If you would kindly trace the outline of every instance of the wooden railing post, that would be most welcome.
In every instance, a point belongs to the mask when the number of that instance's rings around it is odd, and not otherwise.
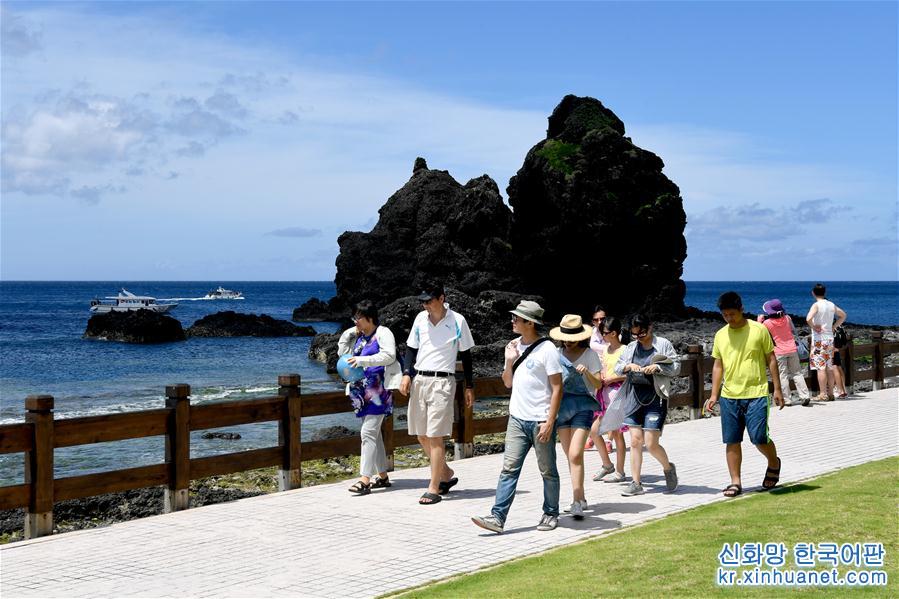
[[[54,398],[49,395],[31,395],[25,399],[26,422],[33,424],[33,450],[25,453],[24,481],[30,486],[30,496],[28,509],[25,520],[25,538],[29,539],[51,534],[53,527],[54,463],[54,425],[53,418]]]
[[[844,375],[844,387],[847,393],[852,393],[853,383],[855,379],[856,369],[854,345],[853,335],[848,334],[848,340],[846,346],[840,349]]]
[[[301,467],[301,409],[300,386],[301,378],[299,374],[287,374],[278,376],[279,389],[277,394],[284,398],[282,417],[279,423],[279,445],[283,448],[282,461],[279,471],[279,491],[284,491],[299,488],[302,482]]]
[[[190,459],[190,386],[185,384],[166,385],[166,407],[172,409],[168,417],[165,450],[165,461],[169,469],[169,481],[164,493],[164,512],[168,513],[187,509],[189,505]]]
[[[885,357],[883,331],[875,331],[871,333],[874,346],[872,359],[874,372],[873,385],[873,391],[882,390],[884,387],[884,361]]]
[[[690,375],[691,379],[692,401],[690,416],[691,419],[698,419],[702,417],[702,410],[705,400],[704,394],[705,386],[704,356],[702,345],[690,345],[688,348],[688,356],[693,359],[694,363]]]

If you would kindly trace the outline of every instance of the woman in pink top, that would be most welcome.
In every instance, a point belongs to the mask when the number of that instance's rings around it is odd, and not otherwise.
[[[774,351],[778,367],[782,390],[786,398],[790,393],[789,380],[792,378],[802,404],[806,407],[810,402],[810,394],[801,370],[792,322],[779,299],[772,299],[763,304],[763,315],[758,315],[758,320],[769,330],[775,345]],[[791,402],[787,405],[795,405]]]

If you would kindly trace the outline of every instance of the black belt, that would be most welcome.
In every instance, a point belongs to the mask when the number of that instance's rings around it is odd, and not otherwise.
[[[416,375],[431,377],[436,377],[447,378],[454,377],[454,373],[443,372],[435,371],[428,371],[418,370]]]

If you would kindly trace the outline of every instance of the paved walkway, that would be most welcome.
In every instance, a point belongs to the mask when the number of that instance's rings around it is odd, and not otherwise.
[[[495,535],[472,525],[468,517],[489,512],[501,463],[499,454],[452,463],[461,482],[448,499],[435,506],[416,505],[426,479],[425,468],[394,472],[394,488],[362,497],[351,496],[342,483],[300,489],[82,531],[16,543],[0,548],[0,592],[5,597],[295,596],[312,597],[374,596],[559,546],[721,499],[720,490],[728,481],[717,418],[670,425],[662,440],[677,468],[682,482],[676,494],[663,494],[664,483],[659,466],[648,454],[644,462],[645,496],[621,498],[619,485],[587,482],[587,495],[591,508],[581,523],[565,515],[554,532],[538,532],[534,529],[541,513],[542,487],[533,456],[528,457],[504,535]],[[899,405],[897,388],[859,395],[856,399],[776,411],[770,427],[783,459],[782,482],[802,480],[840,468],[897,455]],[[746,443],[744,459],[744,487],[757,488],[764,474],[764,459]],[[559,453],[563,505],[570,501],[567,467]],[[865,430],[865,442],[843,442],[839,432]],[[600,462],[595,452],[587,452],[588,471],[594,471]]]

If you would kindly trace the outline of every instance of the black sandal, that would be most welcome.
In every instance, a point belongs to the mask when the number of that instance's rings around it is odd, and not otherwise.
[[[420,497],[419,502],[420,505],[432,505],[440,502],[443,498],[438,494],[427,492]]]
[[[778,466],[776,469],[772,468],[767,468],[762,484],[762,489],[766,491],[773,489],[777,484],[779,482],[781,466],[781,460],[778,456]]]
[[[447,481],[443,481],[438,484],[439,492],[441,495],[445,495],[449,493],[452,487],[458,483],[458,478],[454,477]]]
[[[347,490],[350,492],[359,495],[366,495],[371,493],[372,485],[371,483],[363,483],[362,481],[358,481]]]
[[[390,482],[389,476],[384,478],[376,477],[371,484],[372,489],[387,488],[392,486],[391,480]]]
[[[725,497],[731,498],[736,497],[742,493],[742,489],[741,485],[737,484],[729,484],[722,492]]]

